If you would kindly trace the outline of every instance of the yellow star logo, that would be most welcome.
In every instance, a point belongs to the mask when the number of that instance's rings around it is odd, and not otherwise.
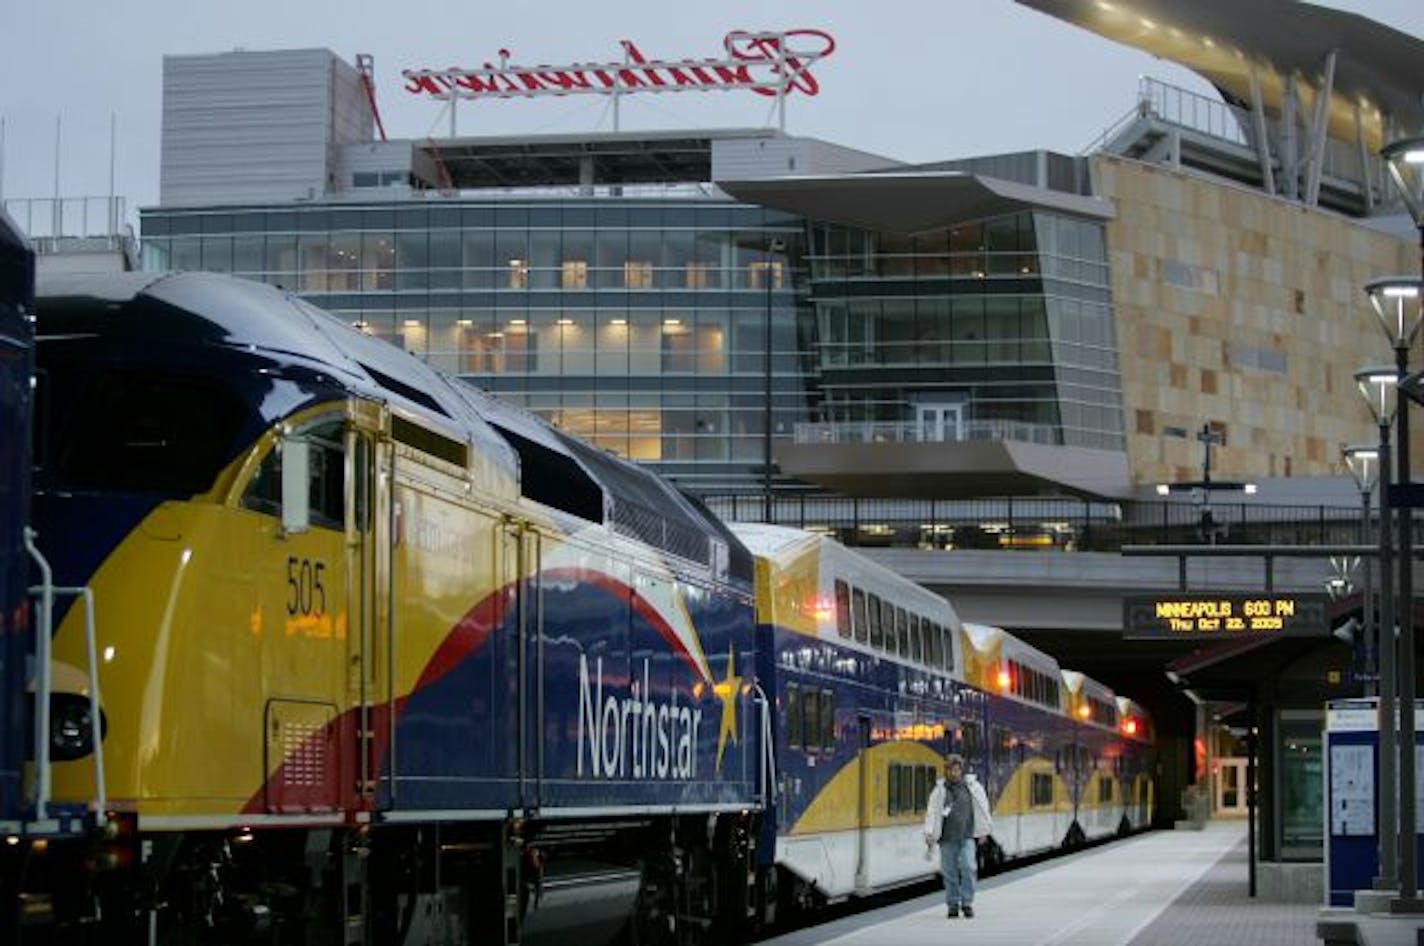
[[[741,683],[741,677],[735,674],[734,665],[735,654],[733,646],[729,645],[728,662],[724,679],[713,686],[713,692],[722,702],[722,713],[718,736],[717,759],[716,766],[719,773],[726,743],[729,738],[733,744],[737,744],[736,701]]]

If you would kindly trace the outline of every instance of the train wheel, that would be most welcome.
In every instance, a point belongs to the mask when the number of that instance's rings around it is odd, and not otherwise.
[[[677,938],[676,917],[673,912],[674,900],[671,887],[655,864],[650,862],[644,865],[642,880],[627,929],[626,943],[630,946],[663,946],[675,943]]]

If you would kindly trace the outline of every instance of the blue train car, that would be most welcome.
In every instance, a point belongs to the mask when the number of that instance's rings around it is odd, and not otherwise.
[[[139,929],[202,940],[215,925],[227,940],[306,943],[340,927],[348,942],[545,942],[577,929],[587,943],[632,923],[638,940],[745,919],[754,882],[757,820],[766,782],[749,553],[719,521],[648,471],[594,449],[275,288],[206,274],[135,274],[52,285],[38,303],[45,400],[34,515],[58,584],[90,587],[96,601],[106,784],[117,836],[62,856],[103,869],[100,879],[57,899],[76,908],[54,920],[61,929],[101,914],[120,939]],[[53,661],[57,686],[86,661],[82,617],[73,606],[57,611]],[[54,772],[56,798],[81,798],[92,778],[92,742],[67,744]],[[132,871],[146,847],[163,850],[161,866]]]
[[[1107,812],[1099,802],[1100,773],[1126,771],[1116,764],[1120,746],[1111,727],[1075,717],[1080,704],[1096,713],[1104,688],[1077,674],[1070,689],[1055,659],[998,628],[962,622],[949,602],[825,536],[761,523],[732,525],[757,558],[757,619],[763,639],[757,673],[772,705],[770,744],[775,754],[776,792],[763,827],[762,851],[775,868],[759,877],[776,888],[759,899],[800,910],[932,878],[939,868],[922,835],[927,802],[947,752],[960,752],[985,785],[994,815],[993,837],[980,848],[981,863],[993,864],[1077,844],[1097,836]],[[1124,790],[1111,783],[1107,789],[1120,814]],[[1137,791],[1150,772],[1137,768]],[[1137,740],[1145,749],[1151,733]]]
[[[19,830],[19,823],[32,817],[22,784],[22,768],[33,733],[26,695],[26,657],[33,649],[33,635],[27,598],[29,560],[24,546],[24,530],[29,520],[31,382],[33,375],[34,252],[10,219],[0,209],[0,831],[11,833]]]
[[[968,744],[971,769],[988,773],[985,781],[995,816],[993,843],[987,855],[990,861],[1033,855],[1058,848],[1074,836],[1076,822],[1072,770],[1074,728],[1060,681],[1061,671],[1055,659],[995,626],[965,623],[966,682],[983,693],[983,721]]]

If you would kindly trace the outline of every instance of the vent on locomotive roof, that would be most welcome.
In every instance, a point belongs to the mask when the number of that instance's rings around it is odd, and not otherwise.
[[[462,468],[468,465],[468,445],[395,415],[392,419],[392,435],[393,439]]]
[[[413,402],[421,405],[443,416],[449,417],[448,412],[430,395],[363,362],[359,362],[362,368],[381,386]]]
[[[604,497],[602,489],[573,458],[520,435],[507,427],[496,424],[496,428],[520,457],[520,492],[528,498],[595,523],[604,523]]]

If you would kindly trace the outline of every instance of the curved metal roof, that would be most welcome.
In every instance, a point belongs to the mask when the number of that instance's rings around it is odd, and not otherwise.
[[[1329,122],[1332,138],[1355,140],[1355,105],[1361,104],[1367,144],[1378,149],[1386,134],[1424,132],[1424,41],[1359,15],[1294,0],[1019,0],[1020,4],[1191,69],[1212,83],[1228,98],[1239,103],[1251,102],[1251,68],[1257,66],[1265,109],[1279,115],[1287,76],[1299,75],[1304,105],[1312,108],[1316,88],[1323,84],[1323,68],[1330,53],[1336,54]]]

